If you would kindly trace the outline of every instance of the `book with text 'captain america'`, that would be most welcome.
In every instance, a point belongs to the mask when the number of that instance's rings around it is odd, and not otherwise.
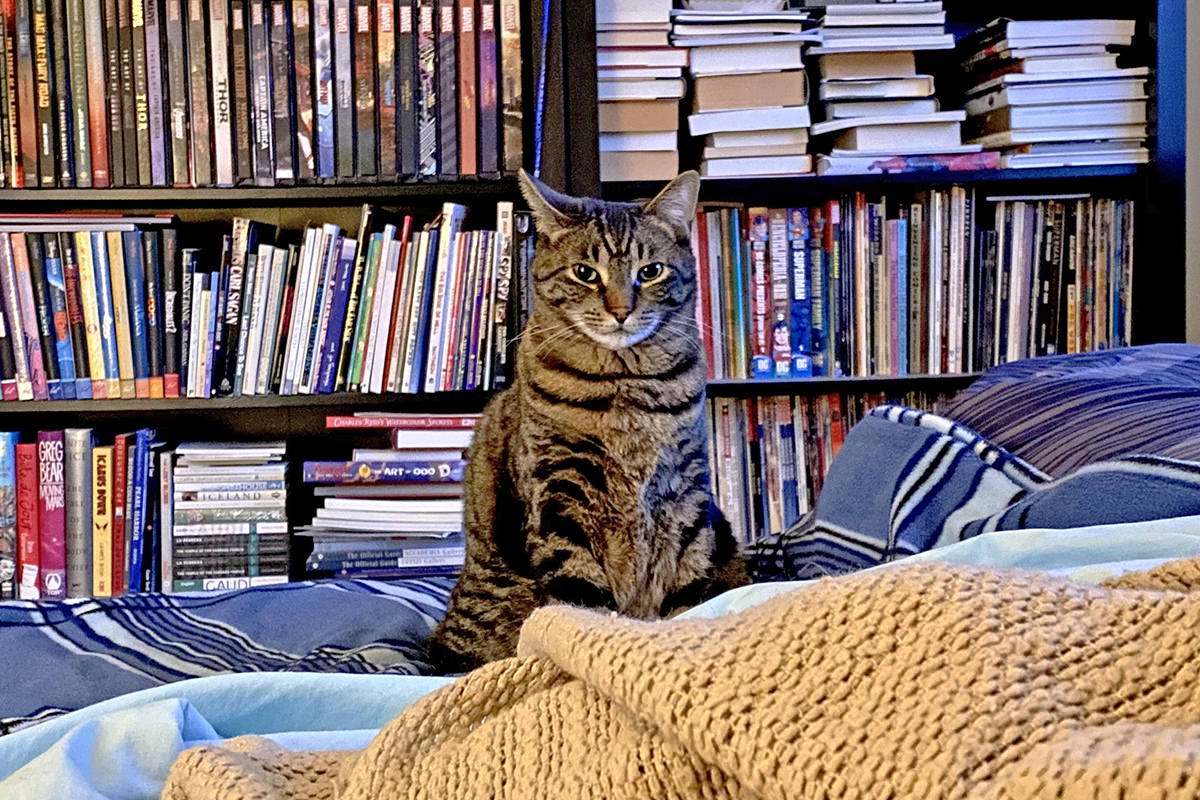
[[[274,186],[276,176],[273,102],[274,98],[270,51],[270,12],[267,0],[249,0],[249,55],[252,133],[247,139],[247,145],[252,147],[255,184],[261,186]]]

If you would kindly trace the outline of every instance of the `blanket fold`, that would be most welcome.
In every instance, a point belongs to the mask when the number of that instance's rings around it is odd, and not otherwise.
[[[486,666],[415,703],[383,729],[362,753],[293,753],[254,738],[184,752],[172,770],[162,796],[168,800],[285,800],[395,798],[922,798],[1196,797],[1200,769],[1200,566],[1198,557],[1096,587],[1033,573],[950,565],[905,566],[825,580],[734,615],[713,620],[640,622],[562,606],[538,610],[524,626],[517,657]]]

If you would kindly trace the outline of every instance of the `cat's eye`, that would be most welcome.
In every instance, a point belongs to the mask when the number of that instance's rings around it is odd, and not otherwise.
[[[599,282],[601,276],[597,270],[589,266],[582,264],[576,264],[573,268],[573,273],[576,279],[586,284],[595,284]]]
[[[652,282],[662,276],[665,270],[664,265],[658,262],[642,266],[638,271],[638,278],[639,282],[644,283]]]

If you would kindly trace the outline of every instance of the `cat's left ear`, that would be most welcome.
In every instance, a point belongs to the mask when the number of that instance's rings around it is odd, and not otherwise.
[[[701,180],[699,174],[692,169],[679,175],[668,184],[656,197],[645,204],[644,211],[665,223],[675,232],[679,239],[687,239],[690,234],[690,226],[695,214]]]
[[[537,231],[543,235],[550,236],[575,223],[577,218],[583,211],[582,205],[579,199],[566,195],[551,188],[521,169],[519,173],[519,183],[521,191],[534,216]]]

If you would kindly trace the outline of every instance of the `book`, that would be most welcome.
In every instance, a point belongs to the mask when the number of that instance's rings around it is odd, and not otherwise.
[[[500,62],[496,0],[479,0],[476,19],[478,70],[478,85],[477,100],[479,119],[479,174],[484,177],[495,178],[500,177],[501,165],[500,118]]]
[[[313,0],[313,30],[314,126],[315,167],[317,178],[330,179],[336,175],[335,121],[334,117],[335,95],[333,64],[332,17],[331,0]]]
[[[417,21],[415,43],[416,75],[417,139],[418,145],[416,157],[417,175],[422,178],[432,178],[438,174],[440,153],[438,117],[439,113],[438,98],[440,90],[438,80],[435,11],[437,0],[417,0]]]
[[[162,20],[160,0],[143,0],[145,45],[148,125],[150,151],[151,183],[156,186],[168,186],[167,170],[168,164],[166,145],[167,126],[164,108],[164,89],[162,47]]]
[[[233,137],[237,145],[234,149],[235,161],[235,178],[238,183],[253,182],[254,172],[251,148],[246,146],[252,132],[249,75],[248,35],[246,0],[232,0],[229,13],[229,27],[231,40],[230,59],[230,72],[232,79],[232,89]],[[305,0],[299,0],[294,6],[298,9]]]
[[[20,443],[15,445],[15,472],[16,570],[16,598],[24,600],[37,600],[41,596],[39,568],[40,551],[38,515],[38,447],[36,443]]]
[[[126,283],[126,265],[121,232],[109,231],[106,236],[109,258],[110,276],[113,305],[113,315],[116,338],[120,384],[119,396],[129,398],[136,396],[133,351],[134,324],[131,318],[131,311]]]
[[[286,0],[272,0],[270,8],[269,34],[271,87],[273,124],[272,140],[275,180],[285,182],[294,181],[299,173],[296,144],[296,78],[291,69],[295,61],[293,37],[293,17]]]
[[[458,173],[471,176],[479,174],[478,151],[479,122],[477,88],[478,76],[476,33],[476,0],[456,0],[457,12],[457,81],[458,125],[457,139],[459,144],[458,161]]]
[[[211,74],[213,179],[218,186],[232,186],[235,182],[235,128],[233,116],[234,89],[230,72],[230,56],[229,3],[222,1],[209,3],[209,41]]]
[[[176,187],[188,187],[191,181],[190,160],[191,134],[189,122],[189,76],[187,71],[185,47],[167,47],[167,114],[170,145],[171,184]],[[186,24],[183,0],[165,0],[165,33],[167,42],[186,42]]]
[[[516,173],[524,163],[524,150],[523,131],[524,127],[521,70],[521,14],[518,0],[499,0],[500,60],[500,103],[503,133],[502,138],[502,154],[503,172],[511,174]]]
[[[312,180],[316,175],[316,142],[314,134],[316,112],[313,93],[314,59],[311,31],[311,11],[308,0],[292,0],[293,65],[295,100],[295,122],[297,178],[302,181]],[[390,9],[391,3],[380,3],[380,9]]]
[[[269,31],[271,26],[270,10],[267,0],[248,0],[249,23],[248,31],[249,86],[251,106],[251,130],[248,142],[252,148],[252,157],[255,185],[270,186],[275,185],[276,175],[275,159],[276,151],[273,104],[274,100],[274,90]]]
[[[86,597],[90,595],[93,583],[93,535],[91,509],[92,458],[93,434],[91,429],[70,428],[63,431],[63,443],[66,568],[67,578],[67,597]]]
[[[12,432],[2,432],[0,436],[0,599],[10,600],[18,597],[18,542],[16,449],[19,439],[19,434]]]
[[[113,537],[112,501],[113,491],[113,448],[109,446],[94,447],[91,454],[91,492],[92,550],[93,554],[91,595],[95,597],[109,597],[115,594],[112,583]]]
[[[186,0],[189,95],[191,150],[191,182],[193,186],[210,185],[213,181],[213,145],[212,136],[208,65],[211,57],[206,48],[208,41],[206,4],[198,0]]]
[[[332,32],[334,107],[336,154],[336,175],[340,178],[354,178],[356,152],[354,68],[351,0],[333,0]]]
[[[455,179],[460,172],[458,125],[458,106],[452,99],[457,93],[456,66],[458,62],[456,0],[437,0],[437,18],[434,25],[436,49],[438,108],[438,177],[445,179]]]
[[[379,137],[376,102],[376,75],[375,30],[371,0],[354,0],[353,7],[353,122],[355,136],[354,176],[361,178],[371,178],[378,173]]]
[[[413,0],[401,0],[396,5],[394,22],[395,28],[395,113],[396,173],[399,178],[411,178],[417,175],[420,144],[417,126],[418,115],[421,104],[421,94],[416,69],[416,29]]]
[[[397,79],[400,67],[397,61],[395,20],[396,5],[393,1],[375,4],[375,26],[376,36],[375,59],[375,81],[377,97],[379,163],[379,180],[384,181],[394,180],[398,173],[398,156],[403,146],[397,127]],[[411,4],[406,0],[401,2],[409,8],[409,27],[411,31]],[[411,111],[411,101],[407,106]]]

